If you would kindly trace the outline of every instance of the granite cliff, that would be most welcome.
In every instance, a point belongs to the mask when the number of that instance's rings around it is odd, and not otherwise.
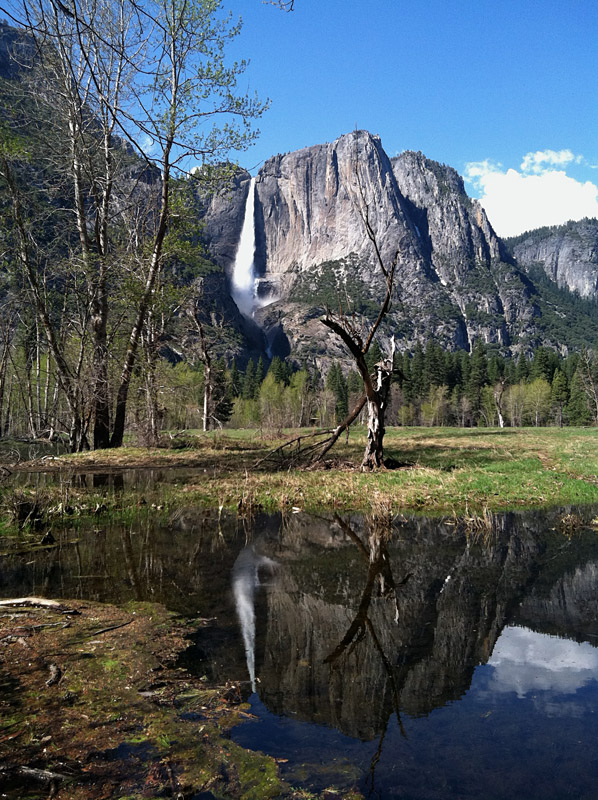
[[[379,334],[382,341],[394,334],[400,351],[433,338],[448,349],[471,348],[477,338],[504,352],[525,352],[541,344],[565,350],[598,342],[598,313],[593,304],[572,306],[571,292],[592,302],[598,294],[598,220],[589,220],[531,232],[505,244],[496,236],[480,204],[466,195],[462,178],[453,169],[412,151],[389,159],[378,136],[358,130],[332,141],[270,158],[258,172],[255,183],[255,269],[257,277],[257,298],[254,320],[241,315],[230,296],[230,281],[252,176],[244,169],[234,169],[230,181],[215,194],[196,194],[206,254],[220,269],[209,273],[202,283],[204,321],[228,329],[221,350],[228,358],[235,356],[241,365],[267,351],[324,366],[345,352],[319,321],[325,308],[340,306],[361,321],[376,315],[383,289],[372,246],[365,233],[362,215],[366,209],[385,263],[398,259],[393,306]],[[6,23],[0,23],[0,77],[8,109],[11,86],[22,79],[23,67],[34,55],[31,41]],[[123,142],[116,147],[128,165],[123,172],[123,197],[133,183],[148,203],[159,185],[159,173],[140,161]]]
[[[528,269],[536,265],[541,267],[550,279],[562,287],[578,293],[582,297],[593,299],[598,298],[598,219],[584,219],[576,222],[569,222],[565,225],[539,229],[508,240],[507,243],[521,267]]]
[[[366,210],[384,260],[389,264],[397,254],[398,265],[393,306],[381,333],[382,340],[394,334],[401,351],[432,337],[449,349],[468,348],[479,338],[501,350],[515,353],[543,344],[562,349],[576,345],[552,330],[546,319],[558,303],[552,295],[548,304],[519,251],[513,254],[495,234],[481,205],[467,196],[462,178],[451,168],[426,158],[422,153],[406,152],[390,160],[379,138],[365,131],[355,131],[331,142],[270,158],[257,174],[255,213],[257,296],[255,319],[263,328],[273,352],[323,364],[343,352],[319,321],[325,307],[342,307],[363,320],[375,314],[383,289],[372,246],[365,233],[362,215]],[[250,175],[241,172],[235,185],[202,209],[206,244],[212,257],[229,272],[234,259],[234,243],[239,236]],[[589,245],[583,253],[569,246],[568,274],[577,278],[565,280],[557,270],[547,271],[553,281],[565,291],[579,288],[580,275],[589,273],[592,257]]]

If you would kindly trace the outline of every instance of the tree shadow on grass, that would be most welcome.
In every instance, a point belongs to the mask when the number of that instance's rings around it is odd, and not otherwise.
[[[451,471],[464,468],[485,467],[501,463],[513,462],[513,457],[510,453],[472,447],[451,447],[447,445],[435,445],[423,447],[418,447],[416,443],[412,448],[403,450],[393,447],[386,449],[391,468],[392,464],[416,466],[447,471]]]

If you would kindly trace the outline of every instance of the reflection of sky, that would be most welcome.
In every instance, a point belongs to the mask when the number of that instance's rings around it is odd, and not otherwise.
[[[518,697],[523,698],[528,694],[539,691],[548,691],[567,694],[572,694],[590,681],[598,678],[598,650],[589,644],[575,642],[535,632],[525,628],[506,627],[498,640],[488,664],[493,670],[488,687],[493,692],[516,692]]]

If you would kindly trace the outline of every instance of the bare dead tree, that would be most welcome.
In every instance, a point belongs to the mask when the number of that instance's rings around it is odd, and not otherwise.
[[[376,334],[391,305],[395,271],[399,255],[398,250],[389,267],[385,265],[370,219],[368,204],[365,200],[361,183],[358,177],[358,182],[362,203],[359,210],[367,235],[373,246],[377,263],[386,285],[386,292],[377,317],[365,336],[360,325],[356,325],[354,318],[343,311],[342,306],[338,311],[326,310],[326,315],[322,322],[340,338],[347,348],[363,381],[367,406],[367,421],[368,435],[366,447],[361,466],[362,470],[372,470],[383,466],[384,413],[386,409],[392,374],[394,355],[394,337],[391,337],[390,353],[375,365],[373,373],[369,372],[366,357]]]
[[[507,381],[505,378],[501,378],[495,385],[493,388],[493,396],[498,418],[499,427],[504,429],[503,401],[503,397],[507,386]]]

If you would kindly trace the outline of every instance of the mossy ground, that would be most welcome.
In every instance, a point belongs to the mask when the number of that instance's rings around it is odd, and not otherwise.
[[[1,607],[0,614],[0,656],[2,663],[0,706],[0,787],[3,797],[45,798],[49,796],[71,800],[99,800],[153,797],[191,798],[200,792],[211,792],[214,797],[255,799],[303,797],[279,779],[274,759],[244,750],[225,737],[228,729],[246,714],[237,685],[210,686],[176,666],[176,657],[184,647],[190,623],[183,624],[158,605],[132,604],[122,608],[91,603],[66,601],[58,608]],[[54,781],[33,776],[21,768],[62,776]]]

